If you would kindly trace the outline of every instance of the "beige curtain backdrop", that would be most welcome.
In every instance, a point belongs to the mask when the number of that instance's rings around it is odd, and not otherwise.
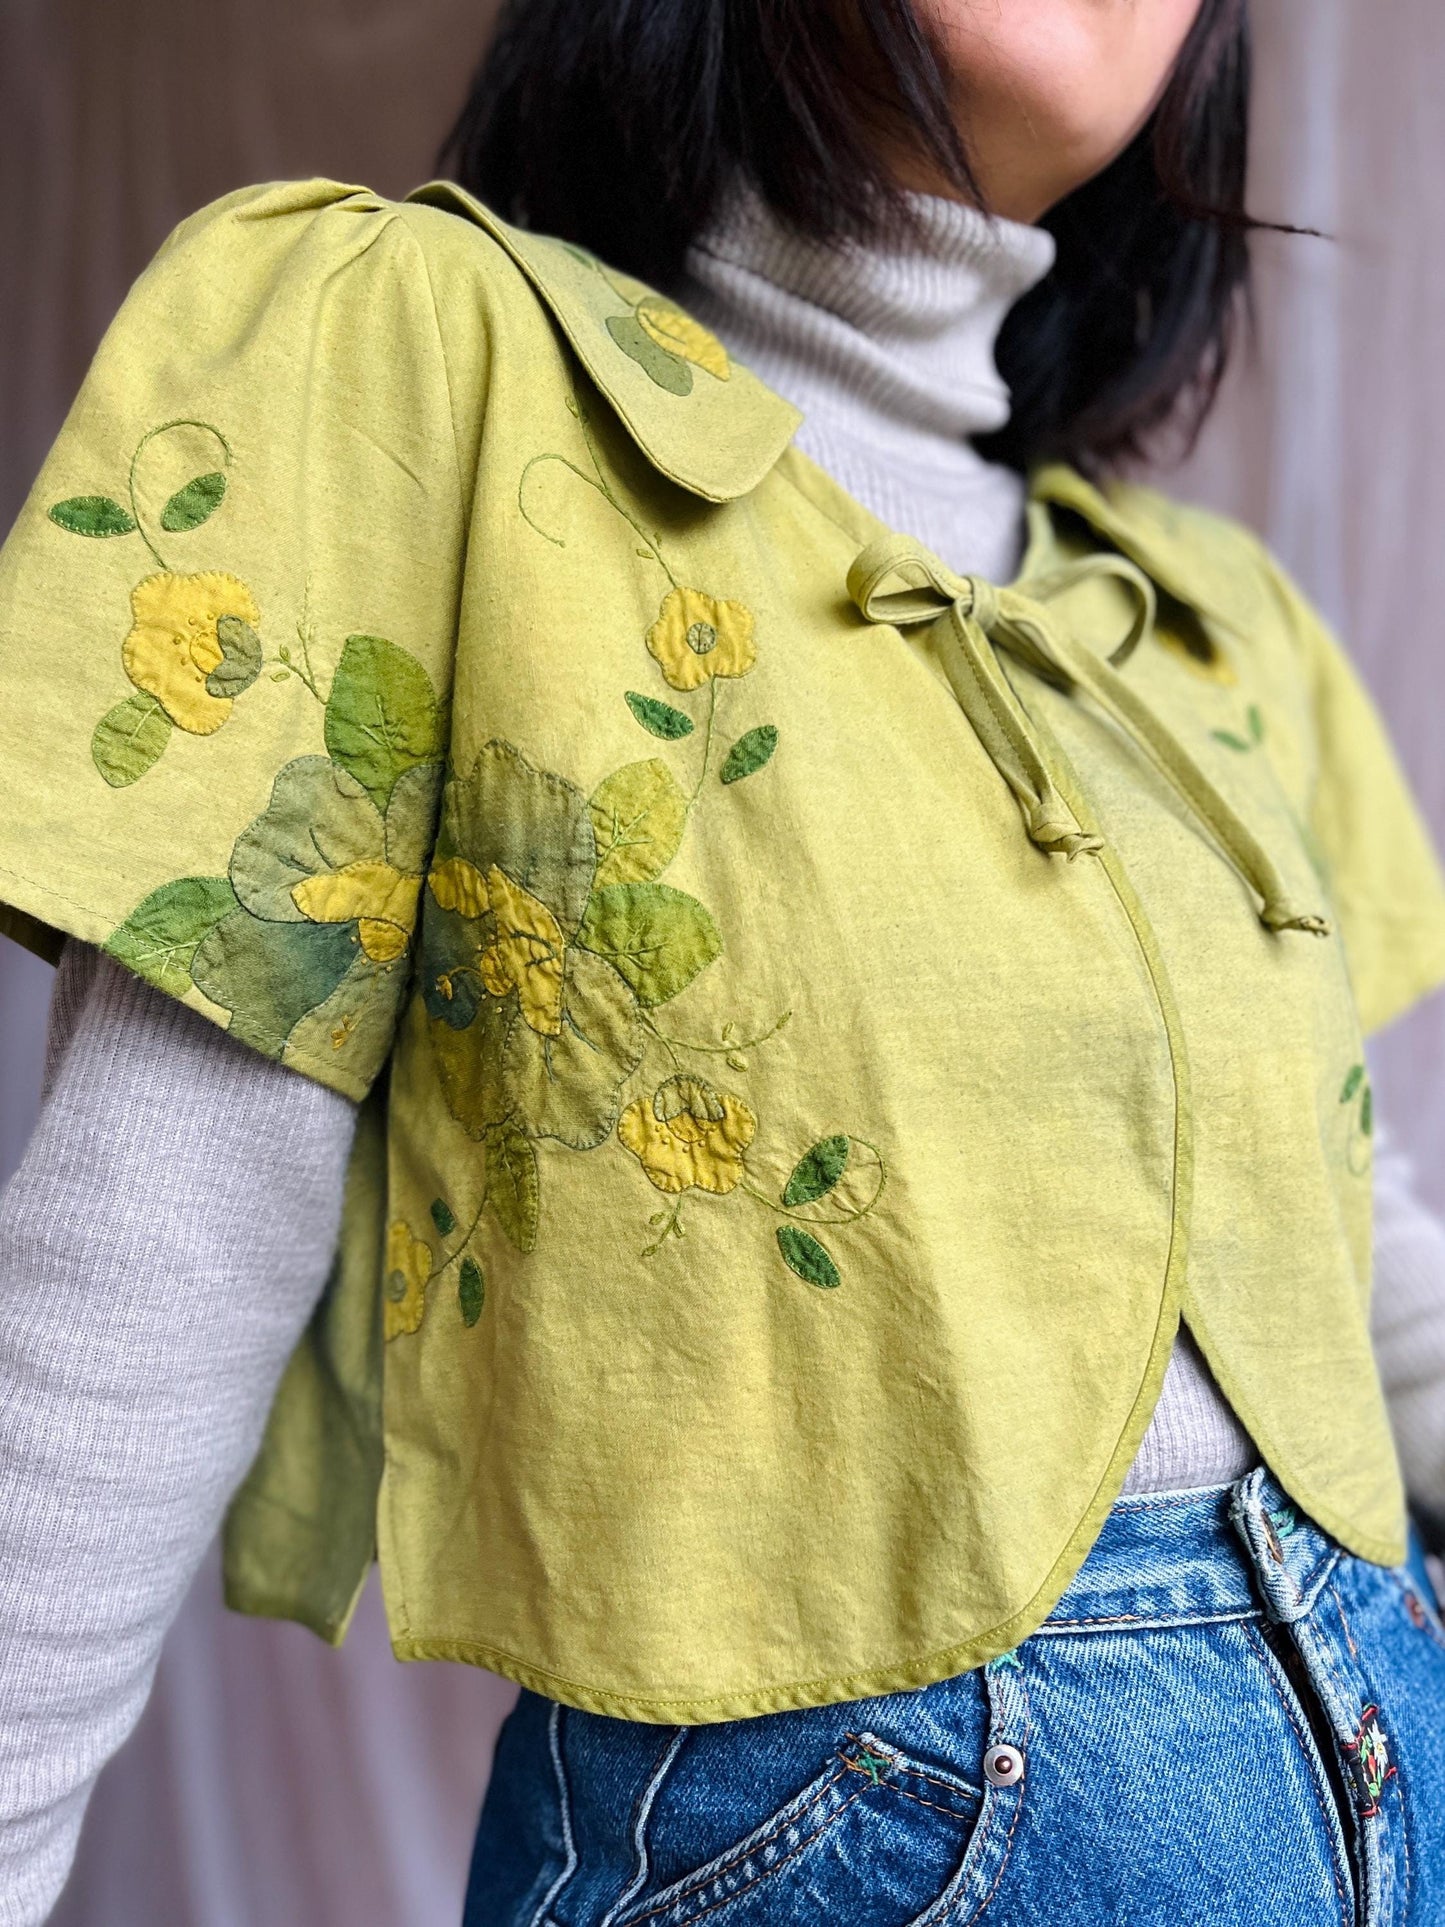
[[[1259,347],[1241,364],[1198,456],[1172,484],[1247,519],[1265,533],[1346,636],[1384,708],[1438,836],[1445,841],[1442,673],[1445,608],[1445,134],[1445,20],[1432,0],[1255,0],[1260,67],[1255,209],[1328,232],[1330,241],[1263,241]],[[193,10],[149,0],[0,0],[0,524],[9,521],[118,296],[171,224],[207,198],[248,181],[321,170],[397,192],[424,176],[487,28],[488,0],[216,0]],[[457,1919],[469,1839],[507,1689],[464,1668],[393,1665],[374,1596],[339,1657],[299,1631],[224,1616],[208,1569],[172,1635],[143,1727],[100,1783],[73,1885],[56,1919],[67,1927],[447,1927]],[[1445,1206],[1445,1000],[1436,1000],[1382,1044],[1384,1104],[1419,1157],[1425,1187]],[[32,1118],[49,973],[0,939],[0,1178],[14,1165]]]

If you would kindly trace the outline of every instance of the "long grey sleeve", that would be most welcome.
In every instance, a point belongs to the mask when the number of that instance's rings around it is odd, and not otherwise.
[[[335,1245],[354,1106],[253,1052],[91,949],[68,944],[57,976],[43,1113],[20,1169],[0,1197],[0,1927],[34,1927],[46,1918],[63,1886],[94,1775],[135,1725],[148,1693],[164,1633],[256,1447],[275,1385],[325,1281]]]

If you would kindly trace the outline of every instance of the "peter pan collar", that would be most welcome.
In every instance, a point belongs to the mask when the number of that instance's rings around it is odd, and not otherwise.
[[[1030,500],[1073,511],[1099,536],[1134,563],[1168,596],[1236,633],[1246,635],[1259,614],[1253,575],[1240,569],[1239,531],[1196,509],[1183,509],[1150,488],[1114,479],[1098,487],[1065,463],[1041,464],[1030,476]]]
[[[671,301],[578,246],[512,226],[457,184],[439,179],[420,186],[405,198],[469,218],[500,245],[536,289],[582,365],[645,456],[668,478],[704,500],[721,503],[746,495],[764,479],[787,448],[802,418],[800,412],[729,355],[720,341]],[[1254,613],[1237,568],[1237,545],[1215,556],[1207,539],[1209,518],[1191,512],[1186,519],[1167,499],[1146,488],[1115,480],[1098,487],[1065,463],[1040,465],[1030,477],[1031,500],[1073,511],[1173,598],[1238,632],[1246,631]]]
[[[497,241],[537,289],[586,371],[649,460],[669,479],[706,500],[723,503],[748,493],[764,479],[788,445],[801,419],[799,412],[728,355],[720,342],[671,301],[571,244],[511,226],[454,183],[433,180],[406,197],[470,218]]]

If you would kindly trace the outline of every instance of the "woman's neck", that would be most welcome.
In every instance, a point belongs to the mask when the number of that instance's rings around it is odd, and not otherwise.
[[[755,194],[741,190],[691,250],[682,298],[757,374],[804,411],[798,445],[885,522],[919,536],[955,567],[1005,580],[1014,573],[1022,545],[1023,484],[1015,473],[982,459],[970,438],[1004,425],[1010,402],[993,357],[999,330],[1010,307],[1048,272],[1053,260],[1052,238],[1040,229],[989,219],[959,202],[911,195],[914,226],[891,242],[826,246],[800,237],[781,223]]]

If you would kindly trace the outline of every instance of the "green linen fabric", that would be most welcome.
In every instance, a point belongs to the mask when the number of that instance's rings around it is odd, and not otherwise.
[[[798,417],[676,306],[576,249],[515,231],[445,183],[397,204],[334,182],[247,189],[184,223],[130,295],[0,560],[0,926],[43,950],[63,932],[96,944],[260,1050],[364,1102],[335,1276],[229,1521],[230,1598],[340,1638],[374,1552],[398,1654],[475,1661],[575,1705],[642,1720],[711,1721],[922,1684],[1005,1652],[1043,1619],[1086,1554],[1147,1425],[1181,1313],[1290,1496],[1365,1559],[1402,1556],[1403,1494],[1368,1340],[1371,1099],[1359,1039],[1445,979],[1445,884],[1376,715],[1338,646],[1250,535],[1135,486],[1096,487],[1058,467],[1033,477],[1030,550],[1016,585],[961,580],[854,502],[788,443]]]

